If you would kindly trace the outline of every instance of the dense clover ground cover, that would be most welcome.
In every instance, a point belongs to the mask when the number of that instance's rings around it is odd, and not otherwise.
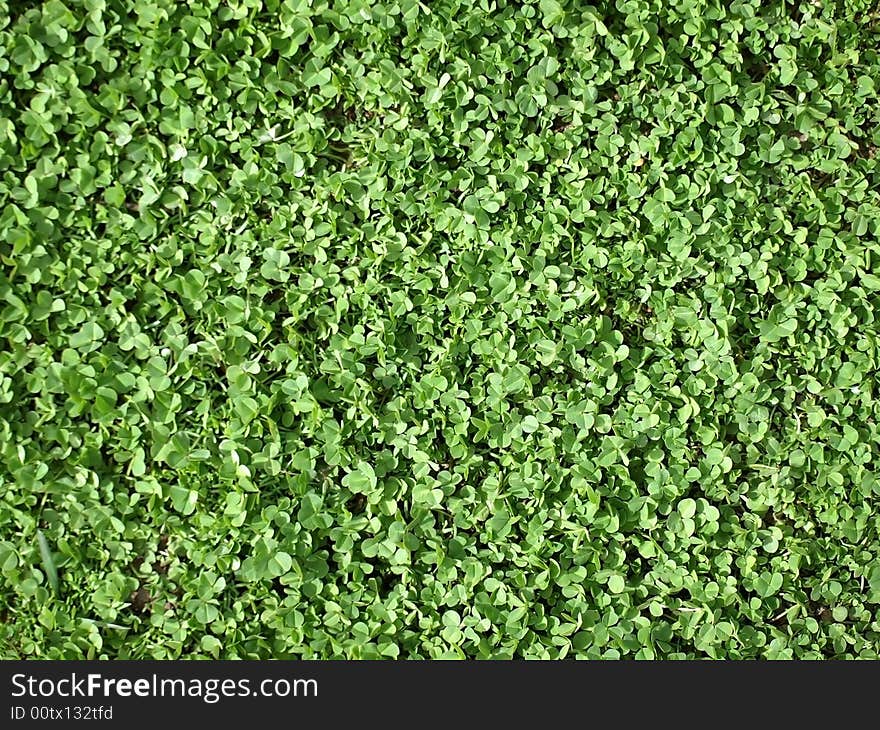
[[[3,657],[281,657],[772,658],[877,657],[880,650],[878,307],[880,12],[873,2],[648,0],[504,2],[321,0],[50,0],[0,3],[0,644]]]

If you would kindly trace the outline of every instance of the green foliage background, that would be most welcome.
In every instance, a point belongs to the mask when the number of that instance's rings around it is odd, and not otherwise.
[[[880,645],[878,350],[880,12],[872,1],[621,0],[617,2],[402,0],[54,0],[0,3],[0,646],[3,657],[177,657],[877,658]]]

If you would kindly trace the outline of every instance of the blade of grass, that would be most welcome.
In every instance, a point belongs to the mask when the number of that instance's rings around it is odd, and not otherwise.
[[[41,530],[37,530],[37,536],[42,562],[50,586],[55,596],[60,596],[60,587],[58,575],[54,560],[53,555],[47,540]]]

